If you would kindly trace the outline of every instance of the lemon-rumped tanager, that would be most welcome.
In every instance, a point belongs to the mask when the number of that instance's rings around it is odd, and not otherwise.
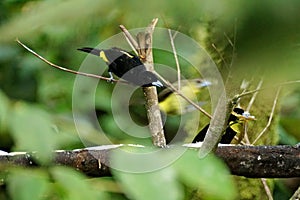
[[[163,85],[158,79],[152,72],[146,70],[146,68],[139,58],[139,57],[133,54],[119,48],[115,47],[108,49],[99,49],[87,47],[83,47],[78,49],[77,50],[92,54],[98,56],[103,59],[108,66],[108,71],[110,75],[110,79],[113,80],[113,76],[112,73],[121,78],[135,85],[144,87],[151,86],[163,87]]]
[[[168,115],[180,115],[193,110],[197,110],[192,105],[175,92],[168,88],[166,88],[160,92],[158,96],[159,102],[159,107],[161,111]],[[199,93],[200,93],[201,89],[210,85],[212,84],[208,81],[201,79],[188,79],[186,80],[181,80],[181,84],[180,93],[186,97],[194,101]],[[172,85],[176,88],[177,88],[178,85],[176,81],[176,83]]]
[[[224,144],[230,144],[231,142],[237,134],[240,134],[243,130],[243,128],[245,121],[255,120],[255,117],[250,115],[249,112],[244,111],[242,108],[241,108],[235,107],[237,108],[234,108],[230,115],[227,123],[227,127],[223,135],[222,135],[221,139],[219,143]],[[210,124],[208,124],[196,135],[192,142],[192,143],[201,142],[203,141],[205,137]]]

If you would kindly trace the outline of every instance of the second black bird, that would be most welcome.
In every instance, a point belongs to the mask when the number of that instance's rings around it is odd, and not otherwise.
[[[226,129],[224,134],[223,134],[219,143],[224,144],[230,144],[236,135],[240,133],[244,123],[247,120],[254,120],[253,116],[249,116],[247,119],[243,114],[246,112],[241,108],[235,107],[229,117],[227,125],[228,125]],[[203,141],[205,137],[208,130],[210,124],[208,124],[199,132],[193,140],[192,143],[201,142]]]
[[[155,75],[151,72],[146,70],[146,68],[139,58],[139,57],[135,55],[121,49],[114,47],[110,49],[97,49],[88,47],[84,47],[79,49],[78,50],[92,54],[98,56],[104,60],[109,67],[108,71],[112,80],[113,78],[112,73],[121,78],[127,81],[136,85],[145,87],[149,86],[153,86],[162,87],[162,84]]]

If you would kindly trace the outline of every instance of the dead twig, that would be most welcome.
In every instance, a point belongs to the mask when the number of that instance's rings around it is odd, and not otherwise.
[[[258,93],[259,92],[254,92],[252,96],[246,109],[247,112],[249,112],[255,100]],[[245,121],[244,128],[244,132],[243,132],[245,140],[246,140],[246,144],[250,144],[250,142],[247,132],[247,121]],[[263,80],[261,79],[257,86],[256,90],[259,90],[261,87],[263,83]]]
[[[234,99],[237,99],[242,97],[245,96],[252,94],[256,92],[262,91],[265,90],[275,88],[279,88],[277,87],[283,86],[295,84],[300,83],[300,80],[291,80],[293,81],[288,81],[273,85],[274,86],[266,87],[262,88],[253,90],[246,92],[243,93],[235,96]]]
[[[131,34],[129,32],[124,25],[119,25],[119,26],[123,33],[128,43],[131,47],[133,51],[134,51],[137,56],[138,54],[137,49],[139,48],[138,44]]]
[[[259,90],[260,90],[263,83],[263,80],[261,79],[256,89],[256,92],[254,92],[249,102],[248,106],[246,110],[247,111],[249,112],[251,107],[252,107],[253,104],[255,100]]]
[[[84,76],[98,79],[103,80],[115,82],[129,83],[128,82],[121,80],[112,80],[108,77],[105,77],[98,75],[82,72],[77,71],[73,70],[63,67],[62,67],[51,62],[46,59],[28,47],[19,40],[17,38],[16,41],[19,44],[28,51],[41,60],[47,64],[53,67],[63,71],[75,74]]]
[[[275,110],[277,103],[280,91],[281,91],[281,87],[279,87],[276,93],[272,108],[269,119],[267,124],[263,130],[261,132],[252,143],[253,146],[261,137],[266,131],[269,127],[271,124]]]
[[[177,33],[176,31],[174,35],[173,34],[173,37],[170,29],[168,29],[169,36],[170,38],[171,46],[172,48],[175,61],[177,70],[177,77],[178,87],[178,91],[180,91],[181,87],[181,72],[179,63],[177,54],[174,42],[174,39]]]
[[[266,192],[266,196],[267,195],[269,200],[273,200],[273,197],[270,189],[267,183],[267,180],[265,178],[261,178],[262,183]]]

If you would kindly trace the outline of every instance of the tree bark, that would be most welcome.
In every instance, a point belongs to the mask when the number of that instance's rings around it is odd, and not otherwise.
[[[158,105],[158,101],[157,90],[155,86],[149,87],[143,87],[143,91],[145,98],[145,105],[148,119],[149,123],[149,127],[152,138],[152,142],[154,146],[161,147],[166,147],[166,141],[162,122],[161,113]],[[159,18],[154,18],[145,30],[144,32],[139,32],[136,37],[137,42],[133,37],[127,30],[124,25],[119,25],[124,34],[128,42],[138,53],[140,58],[148,71],[154,72],[154,66],[152,50],[153,34],[156,25]]]
[[[216,151],[215,154],[225,162],[233,175],[243,176],[253,178],[283,178],[300,177],[300,146],[233,146],[219,146]],[[54,152],[54,164],[69,166],[81,171],[89,176],[98,177],[111,176],[109,168],[105,163],[109,163],[109,153],[115,149],[119,148],[127,145],[108,145],[106,146],[101,146],[93,148],[65,151],[62,150]],[[0,154],[0,169],[4,166],[11,165],[30,167],[38,166],[34,153],[30,154],[25,152],[23,153],[4,153]],[[195,144],[187,144],[188,148],[200,148],[195,146]],[[177,147],[174,146],[169,148],[169,150]]]

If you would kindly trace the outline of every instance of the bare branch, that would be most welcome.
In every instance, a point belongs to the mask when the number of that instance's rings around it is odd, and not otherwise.
[[[21,42],[20,40],[16,39],[16,42],[19,44],[28,51],[41,60],[47,64],[53,67],[63,71],[75,74],[84,76],[98,79],[103,80],[117,82],[128,83],[128,82],[121,80],[111,80],[109,77],[105,77],[93,74],[81,72],[65,68],[55,64],[49,61],[31,49]]]
[[[247,121],[245,121],[244,126],[243,137],[242,135],[241,139],[245,138],[246,142],[246,144],[251,144],[248,136],[247,129],[248,125]],[[247,111],[249,112],[255,100],[258,93],[259,92],[254,92],[252,96],[246,110]],[[259,90],[261,87],[263,83],[263,79],[261,79],[256,89],[257,90]]]
[[[276,84],[272,86],[263,88],[257,89],[251,91],[245,92],[241,94],[235,96],[234,99],[237,99],[242,97],[245,96],[252,94],[256,92],[265,90],[273,88],[277,88],[281,86],[285,86],[293,84],[297,84],[300,83],[300,80],[292,80],[294,81],[281,82],[283,83]]]
[[[124,25],[119,25],[120,29],[121,29],[125,36],[130,42],[134,47],[136,49],[138,49],[138,43],[136,41],[129,32]]]
[[[177,70],[177,75],[178,87],[178,91],[180,91],[181,87],[181,72],[179,63],[177,54],[174,42],[174,39],[177,33],[176,31],[174,35],[173,34],[173,37],[170,29],[168,29],[169,36],[170,38],[171,46],[172,48],[175,61]]]
[[[134,51],[137,56],[138,54],[137,49],[139,48],[138,45],[138,44],[131,34],[129,32],[124,25],[119,25],[119,26],[123,33],[128,43],[131,47],[133,51]]]
[[[249,112],[251,107],[252,107],[253,104],[256,98],[258,91],[260,90],[263,83],[263,80],[261,79],[256,89],[257,92],[254,92],[251,98],[247,108],[247,109],[245,110]]]
[[[218,50],[218,49],[214,43],[212,43],[212,46],[216,51],[219,55],[221,59],[224,63],[226,66],[227,67],[229,68],[230,66],[226,61],[222,54],[220,50]]]
[[[262,183],[264,187],[264,189],[266,193],[266,195],[267,195],[269,200],[273,200],[272,194],[270,189],[268,185],[267,184],[267,180],[265,178],[261,178]]]
[[[275,99],[274,100],[272,109],[270,115],[268,122],[264,129],[262,131],[256,138],[252,143],[254,145],[261,137],[266,131],[269,127],[271,124],[275,110],[279,95],[281,88],[282,87],[279,87],[276,93]]]

